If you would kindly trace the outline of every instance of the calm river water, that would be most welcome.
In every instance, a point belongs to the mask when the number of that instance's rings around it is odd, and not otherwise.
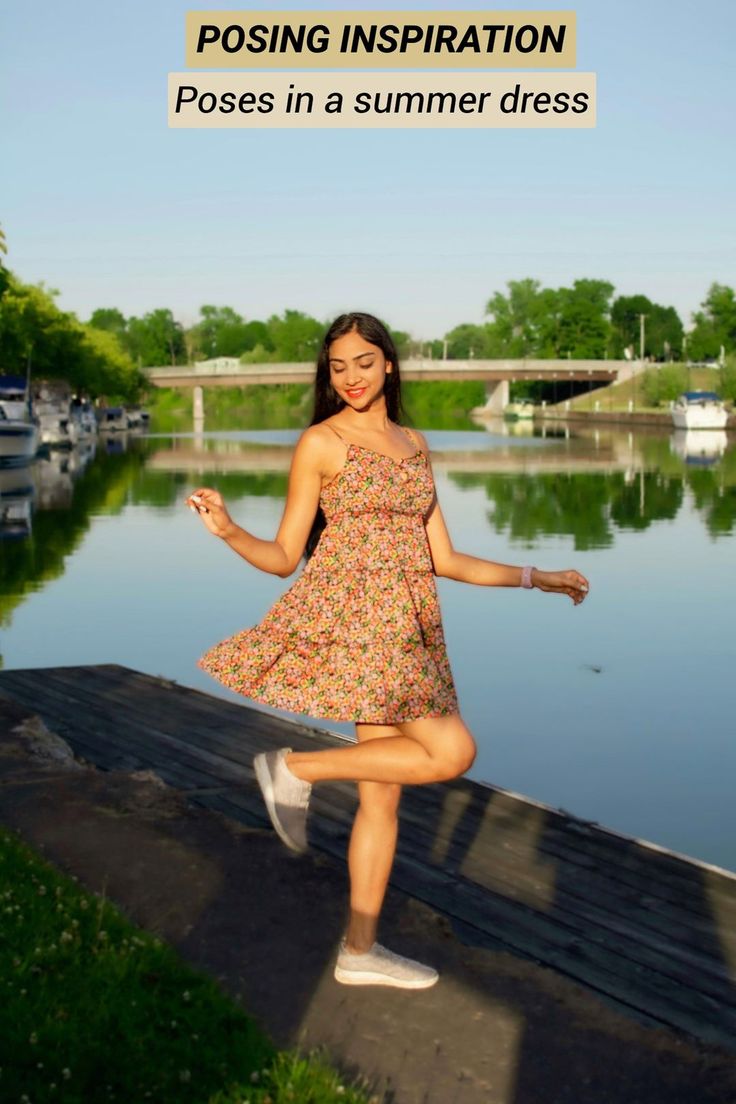
[[[456,550],[506,563],[532,563],[543,569],[579,568],[590,580],[590,594],[578,608],[567,597],[511,588],[486,588],[437,579],[447,644],[464,717],[480,747],[470,775],[707,861],[736,870],[733,595],[736,556],[736,440],[733,434],[598,429],[509,427],[496,423],[473,430],[427,430],[439,500]],[[211,644],[257,621],[298,575],[285,580],[259,572],[209,533],[182,501],[197,484],[220,488],[234,518],[256,535],[272,540],[282,514],[291,449],[299,430],[102,437],[86,452],[54,452],[25,469],[0,471],[2,664],[6,669],[115,662],[226,698],[246,702],[196,667],[196,660]],[[319,720],[319,727],[352,734],[353,725]]]

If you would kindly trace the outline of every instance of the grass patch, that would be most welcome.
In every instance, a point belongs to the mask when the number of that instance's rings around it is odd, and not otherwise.
[[[349,1085],[316,1049],[307,1055],[277,1050],[246,1012],[227,997],[213,979],[186,964],[174,949],[154,935],[137,928],[103,896],[88,892],[40,856],[11,831],[0,828],[0,1100],[21,1104],[62,1101],[66,1104],[145,1104],[149,1101],[164,1104],[318,1104],[378,1102],[378,1097],[369,1097],[367,1084]]]
[[[712,390],[720,394],[727,401],[729,397],[729,389],[723,386],[724,376],[718,369],[703,367],[687,369],[683,364],[665,364],[658,368],[651,367],[635,377],[581,394],[569,400],[571,410],[594,411],[597,403],[600,412],[627,412],[630,400],[634,401],[634,411],[668,413],[670,399],[675,398],[684,390]],[[558,401],[557,408],[564,407],[565,399]]]
[[[240,387],[207,387],[203,389],[204,425],[206,430],[243,430],[273,428],[304,429],[312,417],[314,389],[312,384],[256,384]],[[468,414],[474,406],[483,405],[487,399],[483,381],[424,381],[403,381],[401,386],[403,405],[410,424],[435,429],[467,429],[475,427]],[[193,398],[191,389],[152,388],[142,405],[149,411],[151,432],[192,432],[193,414]]]

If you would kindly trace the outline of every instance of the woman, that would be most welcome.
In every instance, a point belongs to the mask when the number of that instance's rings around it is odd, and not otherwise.
[[[218,491],[200,487],[185,500],[210,530],[256,568],[287,578],[305,555],[307,563],[297,580],[257,625],[213,646],[197,664],[235,691],[275,707],[326,719],[355,721],[356,745],[301,753],[285,748],[255,756],[254,767],[271,820],[284,843],[298,852],[306,849],[306,818],[312,784],[330,780],[356,780],[360,801],[349,844],[350,918],[336,958],[335,977],[345,984],[382,984],[419,989],[437,982],[437,970],[391,952],[376,942],[377,925],[396,848],[401,787],[453,779],[467,771],[477,754],[474,739],[461,717],[445,645],[434,575],[486,586],[524,586],[567,595],[579,605],[589,586],[578,570],[550,571],[502,564],[457,552],[453,547],[435,494],[427,443],[422,433],[401,427],[399,357],[384,324],[370,314],[352,313],[339,316],[326,333],[316,366],[314,415],[294,449],[284,514],[274,541],[258,539],[233,522]]]

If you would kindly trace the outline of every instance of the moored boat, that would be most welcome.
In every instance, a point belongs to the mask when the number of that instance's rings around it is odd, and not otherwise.
[[[52,447],[72,447],[79,440],[79,431],[78,424],[72,416],[71,399],[71,387],[66,380],[35,380],[32,387],[34,410],[39,420],[40,430],[40,444]]]
[[[124,407],[119,406],[115,407],[100,407],[96,412],[98,429],[103,432],[120,431],[127,431],[129,427],[128,418]]]
[[[38,419],[34,412],[27,382],[23,377],[3,374],[0,378],[0,463],[7,465],[23,464],[36,455],[40,437]]]
[[[77,399],[72,401],[71,410],[71,416],[77,427],[77,434],[79,439],[93,437],[97,434],[97,422],[92,404],[89,400],[83,400]]]
[[[720,397],[716,392],[702,390],[684,392],[673,402],[671,409],[673,423],[676,429],[725,429],[728,417],[728,411]]]
[[[531,419],[534,415],[534,404],[527,401],[516,401],[507,403],[503,409],[503,417],[510,420],[523,419]]]

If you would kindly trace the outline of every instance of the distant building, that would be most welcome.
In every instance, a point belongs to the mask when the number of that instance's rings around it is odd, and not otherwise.
[[[239,371],[242,367],[239,357],[228,357],[222,356],[194,362],[195,371],[207,374],[227,374]]]

